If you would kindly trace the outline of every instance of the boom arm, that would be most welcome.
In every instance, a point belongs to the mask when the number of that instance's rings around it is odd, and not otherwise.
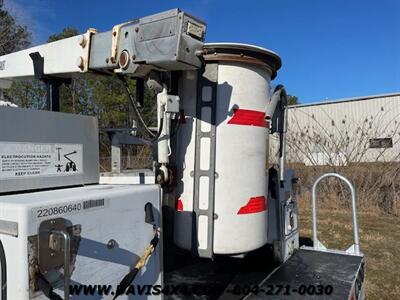
[[[115,26],[110,32],[98,33],[93,28],[81,35],[42,45],[0,57],[0,87],[6,87],[8,80],[33,78],[39,72],[34,67],[31,56],[35,52],[39,53],[43,61],[42,77],[54,77],[69,78],[79,76],[88,72],[124,73],[136,77],[143,77],[153,70],[159,70],[170,71],[195,69],[200,67],[201,62],[196,55],[197,51],[202,49],[206,27],[204,23],[177,9],[165,12]]]

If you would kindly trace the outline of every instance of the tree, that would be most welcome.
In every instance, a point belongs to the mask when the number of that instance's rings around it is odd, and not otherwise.
[[[288,104],[291,105],[295,105],[300,104],[300,103],[297,96],[289,95],[288,96]]]
[[[65,27],[60,33],[54,34],[49,36],[47,42],[52,42],[63,39],[75,36],[79,34],[79,32],[76,28],[72,27]]]
[[[29,46],[30,44],[31,35],[26,26],[21,25],[17,24],[16,19],[7,11],[3,7],[3,1],[0,1],[0,56],[23,49]],[[0,98],[4,97],[9,99],[9,93],[6,92],[4,96],[3,94],[4,90],[0,90]]]
[[[62,85],[60,88],[60,110],[64,112],[73,113],[81,113],[84,111],[88,114],[93,114],[87,110],[89,105],[87,102],[89,97],[88,94],[88,89],[89,87],[85,79],[80,79],[72,78],[70,84]],[[71,27],[66,27],[59,33],[49,36],[47,42],[53,42],[78,35],[79,31],[75,28]]]
[[[0,55],[3,55],[23,49],[29,46],[31,41],[31,34],[28,30],[26,26],[21,25],[17,23],[16,19],[7,11],[0,4]]]
[[[20,107],[27,108],[44,109],[46,106],[46,89],[44,85],[41,81],[37,80],[26,80],[22,81],[17,81],[13,83],[10,89],[6,91],[6,95],[8,99],[16,104]]]

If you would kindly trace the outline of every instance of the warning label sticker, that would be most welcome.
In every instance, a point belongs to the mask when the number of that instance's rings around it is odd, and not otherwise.
[[[0,142],[0,179],[10,179],[42,176],[60,176],[73,175],[83,173],[83,144],[55,144],[33,143],[22,143]]]

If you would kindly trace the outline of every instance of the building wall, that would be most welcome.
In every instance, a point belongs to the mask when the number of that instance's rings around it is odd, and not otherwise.
[[[400,93],[384,95],[340,100],[331,102],[291,106],[288,111],[287,156],[289,162],[303,162],[309,165],[344,165],[351,162],[400,161]],[[271,137],[271,156],[273,161],[278,145],[278,141],[276,137]]]

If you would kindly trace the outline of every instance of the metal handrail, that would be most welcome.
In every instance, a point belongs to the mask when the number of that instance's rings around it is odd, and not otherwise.
[[[356,195],[355,190],[353,186],[349,180],[345,177],[339,174],[335,173],[326,173],[319,177],[315,182],[312,188],[312,208],[313,230],[313,235],[314,249],[319,250],[326,249],[324,245],[318,240],[317,233],[318,235],[317,228],[317,219],[316,196],[316,189],[321,180],[328,177],[335,177],[340,179],[346,183],[349,188],[351,193],[352,203],[353,232],[354,236],[354,245],[349,248],[346,252],[352,252],[357,255],[361,254],[360,253],[357,218],[356,211]]]

